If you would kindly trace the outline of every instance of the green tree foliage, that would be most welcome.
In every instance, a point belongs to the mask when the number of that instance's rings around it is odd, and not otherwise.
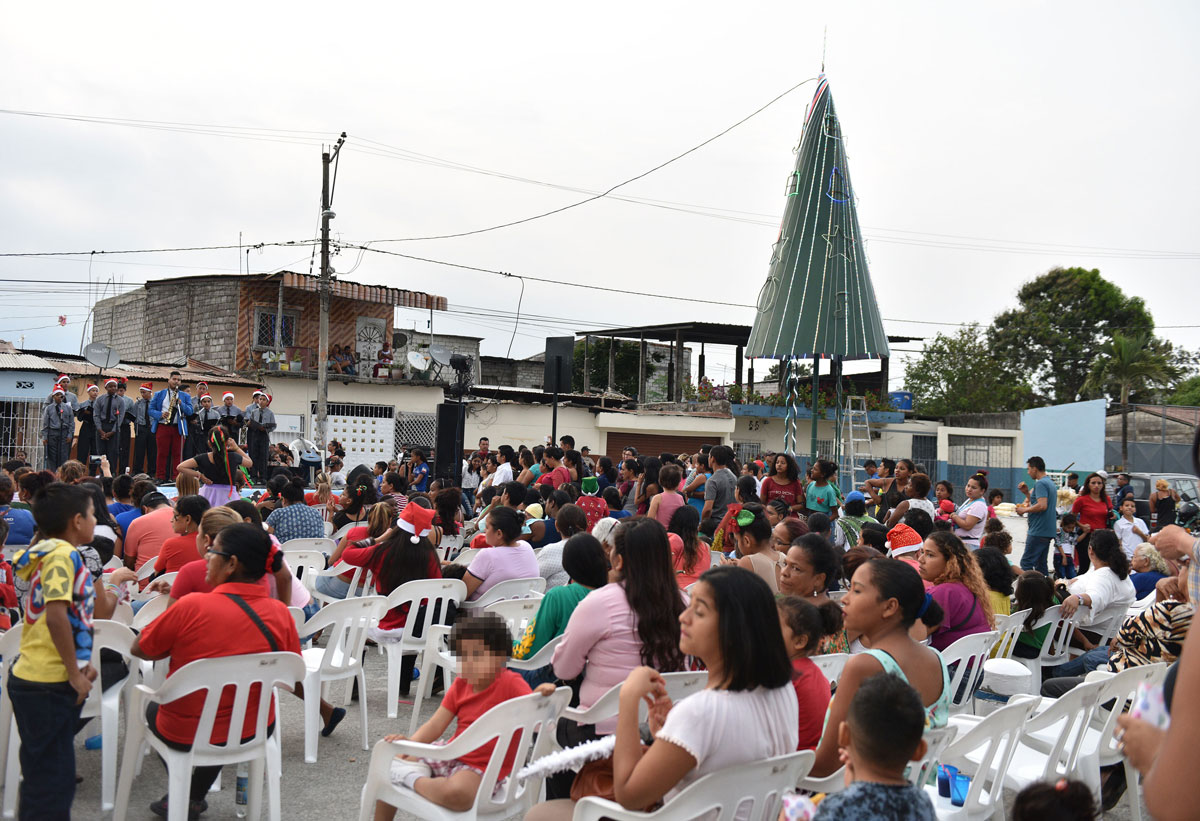
[[[1176,384],[1174,390],[1166,400],[1168,404],[1191,406],[1200,406],[1200,374],[1188,378]]]
[[[1170,383],[1178,377],[1178,372],[1170,360],[1170,345],[1154,339],[1146,333],[1128,335],[1118,332],[1100,349],[1100,356],[1095,360],[1084,385],[1083,390],[1103,391],[1119,402],[1122,418],[1122,465],[1128,465],[1128,412],[1130,395],[1135,390],[1152,390]]]
[[[613,389],[628,396],[636,398],[638,394],[639,355],[640,343],[616,341]],[[587,351],[590,359],[590,386],[593,391],[602,391],[608,387],[608,370],[609,354],[613,341],[609,338],[592,337]],[[585,355],[583,340],[576,340],[573,353],[573,386],[576,392],[582,392]],[[657,371],[656,364],[666,358],[661,352],[647,352],[646,377],[648,382]]]
[[[1016,373],[1010,373],[991,355],[986,335],[978,324],[970,324],[948,335],[940,333],[926,344],[922,357],[906,366],[905,387],[914,394],[914,408],[918,413],[937,416],[960,413],[1015,411],[1030,407],[1033,397],[1030,385]]]
[[[1126,296],[1118,287],[1104,279],[1096,269],[1056,268],[1025,284],[1018,292],[1019,307],[997,315],[988,334],[988,348],[1006,372],[1025,374],[1041,403],[1066,403],[1076,401],[1084,395],[1084,384],[1095,361],[1102,356],[1105,344],[1118,332],[1131,336],[1153,334],[1153,321],[1141,298]]]

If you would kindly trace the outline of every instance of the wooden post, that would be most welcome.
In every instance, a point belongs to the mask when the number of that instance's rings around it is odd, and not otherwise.
[[[590,344],[589,346],[590,337],[585,334],[584,341],[583,385],[583,390],[584,394],[590,393]]]
[[[743,356],[744,348],[741,344],[736,347],[735,358],[735,384],[740,387],[742,383],[743,371]]]
[[[687,376],[684,363],[684,341],[682,337],[682,331],[677,330],[676,335],[676,372],[674,401],[681,402],[683,398],[683,386]]]

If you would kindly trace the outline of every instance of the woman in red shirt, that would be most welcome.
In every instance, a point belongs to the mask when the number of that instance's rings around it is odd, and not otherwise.
[[[804,507],[805,502],[799,477],[798,465],[790,455],[781,453],[774,457],[772,474],[763,480],[760,496],[765,505],[777,499],[785,501],[793,514],[797,513]]]
[[[1089,565],[1087,547],[1091,531],[1109,528],[1108,519],[1113,507],[1105,491],[1105,480],[1097,473],[1090,473],[1083,484],[1083,491],[1076,499],[1072,506],[1071,512],[1077,516],[1081,534],[1076,546],[1076,556],[1079,563],[1077,573],[1081,574],[1086,571]]]

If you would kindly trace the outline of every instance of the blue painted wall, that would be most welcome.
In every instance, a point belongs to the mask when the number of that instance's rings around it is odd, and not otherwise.
[[[46,401],[54,385],[56,374],[50,372],[20,371],[0,371],[0,396],[8,398],[17,398]]]

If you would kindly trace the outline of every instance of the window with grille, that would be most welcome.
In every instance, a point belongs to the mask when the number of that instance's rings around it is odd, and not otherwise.
[[[733,448],[738,462],[743,464],[749,461],[756,459],[763,451],[763,443],[759,442],[733,442]]]
[[[258,306],[255,310],[253,327],[255,331],[254,346],[258,348],[273,348],[275,344],[275,335],[277,312],[273,309]],[[291,311],[284,311],[282,315],[282,323],[280,327],[280,343],[282,347],[290,347],[295,345],[297,336],[296,332],[299,316],[297,312]]]
[[[1013,439],[1008,437],[994,437],[949,435],[948,440],[949,452],[948,463],[976,468],[1002,467],[1007,468],[1013,464],[1012,457]]]

